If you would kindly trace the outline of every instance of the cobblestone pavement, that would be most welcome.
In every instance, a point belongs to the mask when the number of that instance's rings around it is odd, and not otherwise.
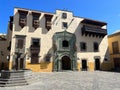
[[[97,71],[91,72],[87,71],[77,72],[68,71],[66,72],[58,72],[42,73],[35,73],[36,75],[34,76],[38,78],[38,80],[37,81],[29,85],[23,86],[7,87],[0,87],[0,90],[120,90],[120,73],[109,72]]]

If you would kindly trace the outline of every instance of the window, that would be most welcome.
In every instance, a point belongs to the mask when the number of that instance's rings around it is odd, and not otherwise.
[[[31,59],[31,63],[34,64],[39,63],[39,59],[40,45],[40,39],[38,38],[32,38],[31,42],[32,40],[31,44],[32,44],[30,47]]]
[[[22,49],[23,48],[24,40],[22,39],[18,39],[17,48]]]
[[[104,61],[108,61],[108,59],[106,58],[104,58]]]
[[[62,13],[62,18],[65,19],[67,18],[67,13]]]
[[[51,22],[53,15],[45,14],[45,26],[48,31],[51,29],[52,23]]]
[[[64,22],[62,23],[63,25],[62,24],[63,28],[67,28],[68,27],[67,22]]]
[[[116,42],[112,42],[112,45],[113,53],[119,53],[119,48],[118,41],[114,41]]]
[[[21,35],[15,35],[16,40],[15,45],[16,49],[23,49],[25,45],[25,37],[27,36]]]
[[[69,42],[66,40],[65,39],[62,43],[62,46],[65,47],[69,47]]]
[[[87,50],[86,43],[84,42],[80,42],[80,50],[82,51],[86,51]]]
[[[19,20],[19,24],[22,28],[26,25],[27,21],[27,19],[26,14],[22,13],[20,13]]]
[[[98,52],[99,50],[99,46],[97,42],[94,42],[93,44],[94,52]]]
[[[39,27],[39,17],[33,16],[33,26],[35,29]]]
[[[23,29],[24,25],[25,27],[27,23],[27,17],[28,11],[20,10],[18,10],[19,16],[19,24]]]
[[[32,39],[32,45],[35,46],[39,46],[40,39],[34,39],[36,38]]]
[[[39,26],[39,18],[41,14],[41,13],[32,12],[33,18],[33,24],[32,24],[35,29],[37,29]]]

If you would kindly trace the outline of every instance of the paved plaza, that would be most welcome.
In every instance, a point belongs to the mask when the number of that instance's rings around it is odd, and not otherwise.
[[[29,85],[23,86],[7,87],[0,87],[0,90],[120,90],[120,73],[110,72],[96,71],[92,72],[86,71],[76,72],[69,71],[65,72],[57,72],[41,73],[35,73],[35,77],[38,79],[33,83],[32,83]]]

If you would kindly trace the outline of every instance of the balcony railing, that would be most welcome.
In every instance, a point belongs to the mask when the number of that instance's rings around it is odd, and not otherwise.
[[[35,29],[39,27],[39,20],[33,20],[33,26]]]
[[[30,48],[31,53],[39,53],[40,51],[40,46],[39,45],[35,46],[37,45],[31,45]]]
[[[25,25],[26,27],[27,22],[26,18],[20,18],[19,21],[19,25],[23,28]]]
[[[16,48],[15,51],[17,53],[24,53],[25,52],[25,48],[19,49],[21,48]]]
[[[99,28],[90,26],[84,25],[83,24],[82,33],[84,34],[88,33],[92,34],[96,34],[105,35],[107,34],[107,29],[103,29],[98,27]]]

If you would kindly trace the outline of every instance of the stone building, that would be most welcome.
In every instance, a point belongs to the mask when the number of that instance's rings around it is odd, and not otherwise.
[[[120,31],[115,33],[114,33],[108,36],[109,52],[110,54],[110,59],[112,63],[112,65],[111,65],[114,70],[120,71]]]
[[[6,35],[2,34],[0,34],[0,70],[3,70],[8,68],[8,63],[6,59]]]
[[[20,8],[14,8],[14,15],[10,17],[9,27],[8,29],[9,33],[8,35],[9,39],[7,42],[7,46],[11,49],[6,53],[10,55],[9,69],[30,69],[36,72],[40,71],[41,72],[61,71],[66,70],[71,70],[76,71],[87,70],[91,71],[98,70],[107,70],[111,69],[110,64],[108,49],[107,32],[107,23],[90,19],[78,17],[74,16],[72,12],[68,11],[60,10],[56,10],[56,12],[54,13],[43,12],[39,11]]]

